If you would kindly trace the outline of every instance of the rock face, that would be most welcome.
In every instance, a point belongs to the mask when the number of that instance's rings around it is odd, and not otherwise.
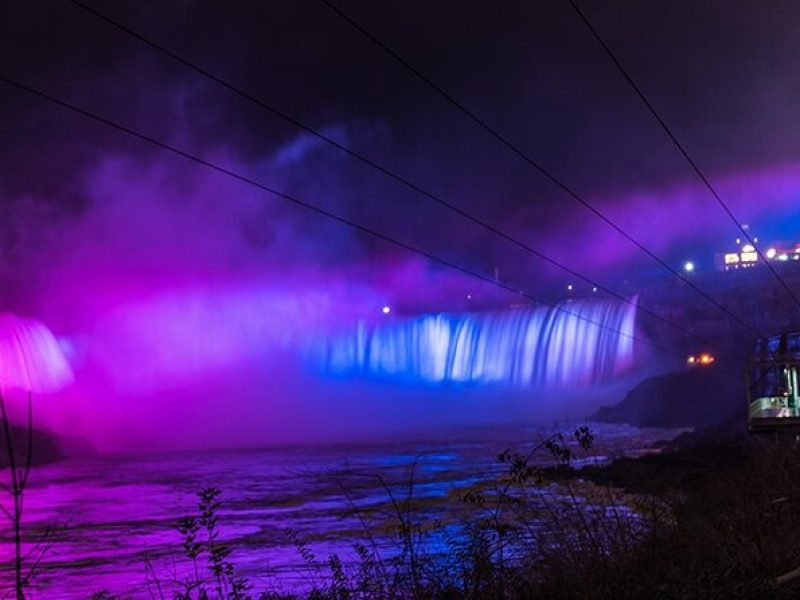
[[[713,427],[730,421],[733,415],[741,414],[741,421],[746,416],[744,376],[736,376],[736,371],[715,365],[708,367],[700,367],[682,372],[669,373],[644,380],[629,392],[623,400],[614,406],[602,407],[590,418],[601,422],[622,423],[643,427]]]
[[[64,458],[66,454],[63,450],[56,437],[48,433],[35,429],[33,439],[33,465],[41,465],[51,463]],[[24,464],[26,457],[28,438],[27,428],[10,424],[11,438],[15,453],[15,457],[18,465]],[[9,465],[9,460],[5,430],[0,426],[0,467],[5,468]]]

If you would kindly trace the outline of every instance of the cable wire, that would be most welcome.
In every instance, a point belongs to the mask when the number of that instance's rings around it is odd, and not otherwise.
[[[755,243],[744,226],[736,217],[730,208],[671,129],[639,86],[587,17],[574,0],[567,0],[574,10],[624,78],[634,91],[692,169],[723,210],[741,232],[750,245],[754,248],[760,258],[796,305],[800,308],[800,300]]]
[[[387,177],[451,211],[538,258],[585,282],[624,303],[635,306],[642,313],[704,344],[732,355],[736,353],[694,333],[689,329],[667,319],[606,286],[571,268],[502,230],[402,176],[279,109],[222,77],[191,61],[135,30],[78,0],[68,0],[75,6],[214,82],[235,94],[328,144],[340,151],[378,171]],[[747,328],[749,332],[759,336],[759,332],[743,321],[741,325]]]
[[[764,337],[762,333],[758,332],[747,323],[705,292],[617,224],[611,219],[534,159],[447,91],[440,86],[329,0],[319,0],[327,7],[429,87],[531,167],[576,201],[633,245],[703,298],[745,329],[759,337]]]
[[[489,276],[480,273],[363,225],[244,175],[117,122],[0,73],[0,81],[18,89],[121,132],[207,168],[264,191],[278,198],[304,208],[350,228],[415,254],[481,281],[549,307],[619,335],[649,346],[663,353],[683,358],[683,354],[646,339],[609,326],[559,305],[539,298],[526,291],[498,281]],[[745,362],[744,357],[734,356],[737,360]]]

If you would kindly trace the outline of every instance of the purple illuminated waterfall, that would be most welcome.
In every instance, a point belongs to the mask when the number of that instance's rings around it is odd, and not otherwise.
[[[17,388],[34,392],[54,392],[72,381],[72,371],[57,341],[49,329],[37,320],[20,318],[14,315],[0,313],[0,391]]]
[[[602,301],[573,301],[555,308],[527,308],[485,313],[425,315],[405,320],[387,322],[370,326],[362,322],[353,329],[334,337],[326,347],[321,358],[324,372],[335,376],[374,376],[438,384],[447,383],[483,383],[526,386],[584,385],[608,380],[632,366],[636,306]]]

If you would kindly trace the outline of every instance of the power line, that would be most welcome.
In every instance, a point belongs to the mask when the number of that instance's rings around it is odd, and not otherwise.
[[[619,234],[699,295],[745,329],[759,337],[764,336],[705,292],[618,225],[610,218],[531,157],[518,146],[509,140],[474,112],[427,76],[329,0],[319,0],[327,7],[429,87],[531,167],[584,207]]]
[[[598,289],[620,301],[637,307],[639,311],[700,342],[733,355],[737,353],[719,347],[717,344],[694,333],[690,330],[665,318],[653,311],[637,304],[630,299],[580,273],[472,214],[440,196],[426,189],[334,139],[237,86],[222,77],[195,63],[101,12],[78,0],[68,0],[75,6],[203,76],[220,85],[226,89],[337,149],[417,193],[442,206],[510,243]],[[757,331],[743,321],[740,323],[752,333],[759,335]]]
[[[651,102],[641,89],[621,62],[574,0],[567,0],[571,6],[627,82],[631,87],[692,169],[723,210],[733,222],[756,252],[760,258],[796,305],[800,308],[800,300],[758,247],[745,228],[737,218],[696,162],[681,143]]]
[[[526,291],[497,281],[493,278],[459,265],[451,261],[375,230],[289,194],[179,148],[57,97],[0,73],[0,81],[23,91],[121,132],[207,168],[264,191],[278,198],[292,203],[355,230],[410,252],[479,280],[567,314],[627,338],[652,347],[664,353],[683,358],[682,354],[651,341],[609,326],[553,303],[536,297]],[[745,358],[734,356],[738,360],[745,362]]]

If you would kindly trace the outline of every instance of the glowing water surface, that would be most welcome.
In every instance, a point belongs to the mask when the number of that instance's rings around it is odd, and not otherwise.
[[[34,469],[26,502],[26,548],[51,525],[62,524],[64,528],[44,557],[34,588],[33,598],[84,599],[104,588],[128,598],[151,598],[153,574],[157,574],[167,598],[173,581],[191,577],[191,565],[181,557],[177,518],[196,512],[196,490],[213,485],[224,490],[220,524],[224,540],[233,547],[232,560],[257,589],[303,590],[311,577],[285,533],[287,526],[298,530],[323,564],[334,551],[346,561],[353,557],[353,542],[367,543],[359,514],[371,523],[384,559],[390,557],[395,547],[385,535],[379,511],[391,510],[386,495],[373,475],[380,474],[399,498],[405,497],[411,465],[416,463],[414,497],[426,499],[423,520],[455,521],[465,505],[458,500],[470,483],[496,475],[501,468],[495,456],[509,444],[521,448],[555,431],[571,432],[573,424],[550,425],[533,427],[507,426],[472,428],[442,433],[436,440],[341,446],[104,457],[80,461],[70,460]],[[672,437],[676,431],[638,429],[625,426],[595,425],[599,457],[637,454],[654,440]],[[0,590],[7,590],[10,583],[11,532],[4,521],[0,533]],[[441,549],[441,541],[432,535],[426,549],[434,552]]]

